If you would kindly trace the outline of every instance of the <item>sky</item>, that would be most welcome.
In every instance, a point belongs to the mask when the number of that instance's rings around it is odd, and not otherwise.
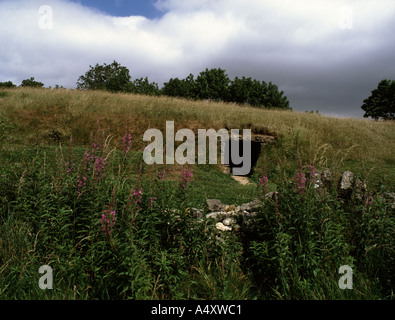
[[[276,84],[286,95],[292,108],[297,111],[318,111],[322,114],[343,117],[363,117],[361,106],[382,78],[395,80],[395,0],[211,0],[109,0],[105,1],[77,0],[0,0],[0,82],[10,81],[18,85],[25,79],[32,77],[48,86],[62,85],[67,88],[76,88],[77,79],[88,71],[90,65],[117,62],[129,69],[132,79],[147,77],[161,86],[171,78],[185,78],[191,73],[196,76],[207,68],[223,68],[231,78],[244,76]]]
[[[156,0],[91,0],[72,0],[73,2],[78,3],[93,9],[94,10],[98,10],[105,14],[113,16],[121,17],[138,16],[143,16],[147,18],[152,19],[158,18],[162,15],[162,11],[155,6]]]

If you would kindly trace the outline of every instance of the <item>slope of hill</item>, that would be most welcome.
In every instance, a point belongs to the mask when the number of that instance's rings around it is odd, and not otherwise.
[[[387,196],[394,201],[395,161],[395,123],[351,119],[337,119],[309,113],[268,110],[230,104],[90,91],[16,88],[0,91],[0,299],[138,299],[194,299],[198,300],[295,299],[393,299],[395,254],[394,209]],[[254,134],[273,136],[275,142],[264,146],[247,185],[238,183],[218,165],[148,165],[142,160],[143,134],[149,127],[165,131],[166,121],[174,121],[175,129],[188,128],[196,133],[198,129],[251,129]],[[216,198],[227,204],[223,209],[230,216],[220,222],[214,218],[224,213],[208,213],[207,198]],[[353,189],[339,188],[337,181],[345,169],[354,172]],[[316,173],[328,167],[333,179],[319,182]],[[245,201],[254,204],[253,213],[241,208]],[[230,215],[238,206],[242,215]],[[37,270],[47,270],[42,277]]]
[[[355,170],[359,173],[370,172],[375,183],[384,178],[393,188],[395,179],[395,124],[391,122],[378,122],[361,119],[340,119],[309,113],[269,110],[231,104],[185,100],[165,97],[154,97],[124,94],[113,94],[106,92],[87,92],[75,90],[58,90],[19,88],[11,90],[3,90],[7,94],[0,98],[0,118],[2,145],[55,145],[54,140],[67,144],[71,135],[75,145],[86,146],[91,142],[92,133],[97,131],[98,127],[113,138],[112,142],[117,149],[121,148],[123,135],[127,132],[132,133],[133,139],[132,149],[139,150],[144,146],[143,135],[148,128],[156,128],[165,132],[165,122],[171,120],[175,122],[175,131],[182,128],[199,129],[251,129],[253,133],[272,135],[276,137],[276,146],[264,152],[258,165],[270,172],[306,165],[334,168],[337,172],[346,169]]]

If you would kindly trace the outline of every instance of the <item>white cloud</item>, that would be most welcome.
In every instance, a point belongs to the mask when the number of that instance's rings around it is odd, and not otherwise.
[[[389,0],[351,0],[313,1],[275,0],[158,0],[156,6],[165,12],[161,18],[151,20],[141,16],[121,17],[112,17],[67,0],[47,0],[45,4],[53,8],[53,25],[51,30],[40,30],[39,22],[42,17],[38,10],[44,1],[15,0],[11,1],[0,1],[0,44],[5,50],[0,51],[0,81],[12,80],[16,84],[31,76],[49,85],[59,84],[73,88],[78,78],[93,64],[116,61],[129,68],[133,77],[149,76],[150,80],[162,83],[172,77],[184,77],[191,73],[196,74],[208,66],[225,68],[230,76],[248,76],[278,84],[290,99],[292,107],[303,108],[305,104],[318,104],[335,112],[338,104],[343,108],[349,103],[356,104],[363,91],[369,88],[367,95],[382,77],[395,78],[394,59],[395,0]],[[351,81],[360,83],[349,96],[339,95],[334,91],[333,96],[342,96],[342,101],[318,95],[326,90],[341,90]]]

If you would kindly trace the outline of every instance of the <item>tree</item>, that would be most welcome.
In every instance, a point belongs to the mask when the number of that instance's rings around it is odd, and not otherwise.
[[[130,75],[129,71],[126,67],[122,66],[114,60],[112,64],[108,65],[105,63],[102,65],[96,64],[95,67],[90,66],[90,68],[84,75],[80,76],[77,82],[77,88],[79,89],[102,90],[106,90],[114,92],[130,92],[131,90]]]
[[[228,101],[229,86],[230,80],[224,69],[218,68],[208,70],[206,67],[206,70],[201,72],[197,78],[195,82],[196,96],[199,99],[210,99],[218,101]]]
[[[379,118],[395,120],[395,81],[393,80],[384,79],[379,82],[378,87],[371,92],[371,96],[364,100],[361,107],[365,112],[364,117],[371,117],[377,120]]]
[[[263,104],[266,108],[290,109],[291,109],[289,106],[289,102],[286,96],[283,96],[284,92],[279,90],[276,84],[269,82],[267,86],[267,90],[266,99]]]
[[[238,103],[243,104],[247,104],[258,107],[272,108],[285,109],[290,109],[288,100],[286,96],[283,96],[284,92],[283,91],[279,91],[277,86],[270,82],[268,84],[262,80],[261,82],[255,79],[243,77],[241,78],[236,77],[231,83],[229,87],[229,101]]]
[[[196,95],[195,86],[194,76],[191,74],[185,79],[181,80],[177,78],[171,78],[168,82],[164,83],[164,85],[161,91],[162,94],[169,96],[177,97],[182,98],[189,98],[193,99]]]
[[[148,79],[148,77],[144,78],[142,78],[134,80],[131,84],[130,87],[130,92],[137,94],[154,95],[159,95],[160,91],[157,83],[154,82],[150,83]]]
[[[22,87],[42,87],[45,85],[41,82],[36,81],[35,82],[34,77],[29,78],[31,79],[26,79],[22,81],[21,86]]]
[[[15,85],[10,81],[6,81],[8,82],[0,82],[0,88],[13,88],[17,86]]]
[[[248,104],[254,106],[262,106],[265,98],[266,92],[266,83],[262,82],[262,83],[257,80],[250,78],[243,77],[241,78],[236,77],[231,83],[229,89],[229,102],[235,102],[241,104]]]
[[[169,81],[164,83],[162,90],[161,90],[163,95],[175,97],[185,97],[185,93],[183,81],[177,78],[171,78]]]

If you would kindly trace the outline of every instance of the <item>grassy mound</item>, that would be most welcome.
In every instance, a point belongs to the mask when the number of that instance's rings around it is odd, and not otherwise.
[[[12,299],[389,299],[393,298],[394,232],[394,212],[380,194],[395,189],[395,123],[351,119],[337,119],[314,114],[260,109],[223,103],[200,102],[169,98],[82,91],[16,88],[2,91],[0,100],[0,298]],[[255,133],[273,135],[277,142],[264,148],[248,184],[244,186],[236,182],[217,165],[147,165],[142,161],[143,135],[148,128],[157,128],[164,131],[166,120],[174,120],[176,128],[252,129]],[[206,198],[217,198],[228,204],[240,204],[261,196],[265,202],[252,225],[242,219],[238,221],[243,231],[239,233],[220,233],[212,219],[198,219],[192,214],[191,207],[204,208]],[[365,184],[365,194],[359,199],[344,200],[340,197],[336,183],[318,189],[306,173],[306,168],[331,169],[335,183],[345,169],[350,170]],[[339,289],[339,268],[343,265],[351,266],[354,273],[354,286],[352,290]],[[54,274],[52,290],[43,290],[37,285],[41,276],[38,272],[41,265],[51,265]],[[275,189],[281,198],[265,199],[264,194]],[[131,133],[131,142],[122,138]]]

